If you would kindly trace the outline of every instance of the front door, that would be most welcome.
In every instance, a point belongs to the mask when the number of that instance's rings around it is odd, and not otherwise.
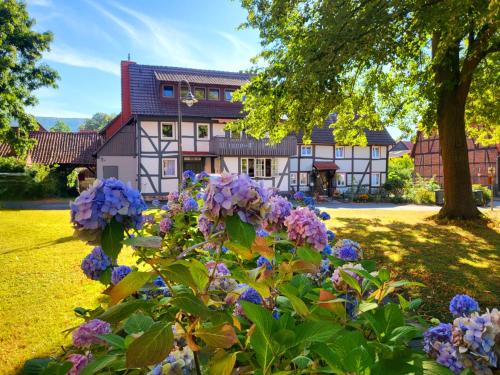
[[[194,171],[192,172],[198,173],[202,172],[204,169],[204,158],[198,157],[185,157],[184,160],[183,165],[183,169],[184,171],[189,170]]]

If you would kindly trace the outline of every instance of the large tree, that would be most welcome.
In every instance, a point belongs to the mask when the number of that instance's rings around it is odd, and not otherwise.
[[[0,5],[0,142],[8,143],[13,147],[17,154],[23,154],[32,146],[34,141],[29,138],[29,131],[37,129],[38,125],[34,117],[25,111],[25,107],[35,105],[37,101],[33,93],[36,89],[47,86],[55,87],[55,82],[57,78],[57,73],[46,65],[40,63],[43,52],[49,50],[49,45],[52,40],[52,34],[48,32],[40,33],[33,30],[35,21],[30,18],[24,2],[12,0],[1,0]],[[17,122],[17,127],[13,128],[10,123]]]
[[[309,134],[315,124],[322,124],[329,114],[337,112],[337,121],[332,129],[338,142],[350,144],[366,143],[363,128],[377,129],[384,125],[396,125],[409,133],[415,124],[429,132],[436,128],[439,132],[444,170],[444,184],[446,203],[439,214],[451,218],[473,218],[479,215],[472,196],[466,139],[465,117],[478,121],[470,128],[489,142],[498,142],[498,85],[498,55],[500,39],[498,30],[500,2],[493,0],[241,0],[248,13],[246,26],[259,29],[263,50],[259,57],[262,63],[254,69],[255,76],[234,98],[244,100],[244,109],[249,113],[246,118],[234,124],[234,128],[245,128],[251,134],[258,137],[268,132],[274,141],[291,131],[302,130]]]
[[[94,114],[91,118],[85,120],[85,122],[78,128],[81,130],[92,130],[96,131],[101,129],[106,125],[113,119],[115,115],[113,114],[108,114],[100,112]]]
[[[72,131],[69,125],[62,120],[58,120],[53,126],[51,126],[49,130],[52,132],[70,132]]]

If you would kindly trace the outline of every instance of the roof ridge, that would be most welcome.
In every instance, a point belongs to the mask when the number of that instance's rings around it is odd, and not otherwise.
[[[194,68],[181,67],[173,66],[147,65],[149,64],[136,64],[129,65],[129,68],[134,67],[143,67],[153,69],[162,69],[177,70],[181,72],[203,73],[212,74],[220,74],[241,75],[245,75],[249,77],[250,73],[245,73],[241,71],[237,72],[233,71],[217,70],[208,69]]]

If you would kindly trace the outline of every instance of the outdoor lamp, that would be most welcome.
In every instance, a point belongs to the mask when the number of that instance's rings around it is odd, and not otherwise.
[[[189,107],[191,107],[198,102],[198,101],[191,91],[192,90],[189,90],[185,98],[182,99],[182,102],[186,104]]]

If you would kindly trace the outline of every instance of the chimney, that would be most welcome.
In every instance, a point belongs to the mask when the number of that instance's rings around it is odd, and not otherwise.
[[[120,125],[122,125],[130,118],[131,114],[131,109],[130,86],[129,67],[131,64],[135,64],[135,62],[129,60],[127,61],[121,61],[121,101],[122,107],[121,114]]]

